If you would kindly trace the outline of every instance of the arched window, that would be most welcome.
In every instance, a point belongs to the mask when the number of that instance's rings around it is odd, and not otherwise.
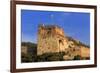
[[[63,46],[63,41],[61,40],[59,40],[59,45],[61,43]]]

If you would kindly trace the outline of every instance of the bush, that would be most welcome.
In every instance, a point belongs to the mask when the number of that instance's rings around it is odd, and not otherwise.
[[[39,62],[50,61],[62,61],[63,59],[63,57],[64,53],[62,52],[57,53],[59,52],[56,53],[46,53],[42,55],[37,56],[37,60],[35,61]]]
[[[74,56],[74,60],[80,60],[82,58],[78,55],[76,56]]]
[[[32,62],[32,55],[28,54],[22,54],[21,57],[21,62]]]
[[[36,56],[38,55],[26,54],[22,54],[21,58],[22,56],[22,62],[40,62],[53,61],[63,61],[63,56],[66,54],[63,52],[57,52],[55,53],[47,53],[40,55]]]

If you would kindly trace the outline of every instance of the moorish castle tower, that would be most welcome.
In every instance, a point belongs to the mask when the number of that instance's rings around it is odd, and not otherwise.
[[[63,29],[58,26],[54,25],[39,25],[38,30],[38,40],[37,53],[39,55],[46,53],[53,52],[51,53],[55,52],[59,52],[63,51],[68,48],[67,43],[68,40],[66,39]]]

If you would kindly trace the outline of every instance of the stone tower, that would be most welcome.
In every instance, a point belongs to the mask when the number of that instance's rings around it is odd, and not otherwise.
[[[41,24],[43,25],[39,25],[38,30],[38,41],[37,45],[38,43],[37,48],[37,55],[41,55],[45,53],[46,53],[61,52],[65,50],[67,47],[68,49],[67,43],[68,41],[65,36],[63,29],[58,26],[54,25],[45,25]]]

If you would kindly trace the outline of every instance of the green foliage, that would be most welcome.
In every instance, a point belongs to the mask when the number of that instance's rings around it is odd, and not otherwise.
[[[37,44],[29,42],[22,42],[21,46],[22,45],[23,46],[27,46],[29,48],[37,48]]]
[[[36,61],[38,62],[51,61],[62,61],[63,59],[64,52],[58,52],[60,53],[57,52],[55,53],[47,53],[37,56]]]
[[[26,54],[22,54],[21,58],[22,56],[22,62],[40,62],[53,61],[64,61],[63,56],[66,54],[63,52],[57,52],[55,53],[47,53],[40,55],[36,56],[38,55]],[[73,57],[75,58],[72,60],[81,60],[82,58],[78,55]]]
[[[83,46],[89,48],[90,48],[90,46],[81,42],[76,40],[71,37],[67,36],[66,39],[67,37],[69,41],[73,41],[75,45],[79,46]]]
[[[73,57],[75,58],[72,60],[80,60],[82,58],[78,55]]]
[[[21,56],[21,62],[32,62],[32,55],[28,54],[26,54],[22,53]]]
[[[22,42],[21,44],[22,46],[26,46],[28,50],[27,49],[27,54],[22,53],[21,56],[21,61],[24,62],[34,62],[37,56],[36,57],[37,53],[37,44],[29,42]]]

